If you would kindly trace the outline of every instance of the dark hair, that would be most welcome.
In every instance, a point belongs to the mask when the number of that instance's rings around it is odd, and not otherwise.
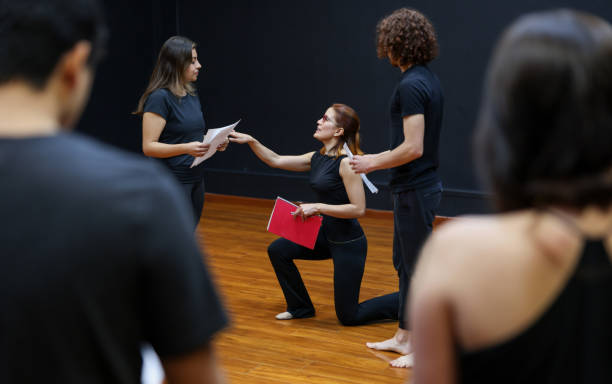
[[[93,68],[101,58],[107,35],[103,13],[97,0],[0,0],[0,84],[15,80],[24,80],[37,89],[44,88],[50,75],[64,53],[70,50],[78,41],[85,40],[93,44],[89,62]]]
[[[359,137],[360,120],[354,109],[344,104],[336,103],[329,107],[335,112],[335,122],[337,127],[343,127],[343,135],[337,145],[331,150],[336,152],[336,157],[340,156],[339,148],[341,148],[345,142],[353,154],[364,154],[360,148],[360,135]],[[325,146],[320,151],[323,155],[325,152]]]
[[[133,114],[142,114],[145,102],[150,94],[156,90],[162,88],[166,88],[179,97],[182,90],[192,95],[196,93],[191,83],[183,84],[183,74],[185,70],[193,61],[192,50],[196,47],[196,43],[186,37],[178,36],[172,36],[163,45],[158,56],[157,62],[152,73],[149,83],[145,91],[139,100],[137,109]]]
[[[551,205],[558,205],[582,208],[588,205],[608,206],[612,200],[612,26],[601,19],[591,15],[568,10],[558,10],[527,15],[518,19],[504,34],[496,49],[489,67],[475,140],[477,164],[487,186],[493,189],[497,207],[503,211]]]
[[[402,8],[395,11],[381,20],[376,27],[377,37],[377,53],[379,58],[387,58],[389,53],[393,59],[398,61],[400,65],[420,65],[425,64],[435,59],[438,54],[438,46],[434,28],[429,20],[421,13],[415,10],[406,8]]]

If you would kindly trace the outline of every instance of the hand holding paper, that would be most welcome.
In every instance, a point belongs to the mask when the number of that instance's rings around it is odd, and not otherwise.
[[[211,129],[208,130],[203,140],[203,144],[209,144],[209,149],[203,156],[195,158],[191,166],[192,167],[197,166],[205,160],[213,156],[219,146],[225,144],[227,140],[229,135],[238,124],[240,121],[240,120],[230,125],[219,128]]]

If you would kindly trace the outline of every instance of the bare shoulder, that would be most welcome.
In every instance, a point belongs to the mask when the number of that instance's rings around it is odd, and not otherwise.
[[[445,255],[450,255],[450,257],[456,257],[456,255],[472,255],[476,252],[486,251],[497,244],[504,239],[504,236],[506,224],[503,218],[496,216],[462,216],[455,218],[440,226],[431,236],[423,252],[435,253],[439,257],[444,259]],[[443,248],[447,250],[444,252],[436,252]]]
[[[437,284],[453,289],[457,288],[456,284],[477,279],[487,279],[495,275],[495,271],[504,268],[504,263],[513,262],[511,257],[503,257],[504,250],[517,250],[517,241],[515,233],[510,227],[514,226],[511,219],[502,215],[491,215],[489,216],[466,216],[453,219],[438,228],[429,239],[423,248],[419,261],[416,274],[429,277],[415,280],[427,281],[431,284]]]
[[[350,157],[346,157],[341,160],[339,169],[341,176],[350,175],[354,175],[356,174],[352,169],[350,165]]]

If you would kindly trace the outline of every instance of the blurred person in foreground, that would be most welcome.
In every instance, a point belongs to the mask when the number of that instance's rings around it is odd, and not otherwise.
[[[93,0],[0,0],[0,210],[1,214],[0,249],[0,383],[141,383],[141,344],[150,343],[160,356],[169,383],[216,383],[220,381],[211,343],[212,336],[225,325],[227,320],[193,237],[191,213],[172,177],[148,161],[67,131],[79,117],[88,99],[96,65],[104,48],[106,31],[99,3]]]
[[[481,172],[493,191],[499,214],[456,219],[436,232],[425,246],[414,277],[410,305],[410,316],[413,331],[414,383],[612,383],[612,264],[612,28],[609,23],[593,15],[567,10],[527,14],[519,19],[503,34],[490,64],[476,137],[476,148]]]

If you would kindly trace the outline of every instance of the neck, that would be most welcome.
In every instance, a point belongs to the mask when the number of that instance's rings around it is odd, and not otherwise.
[[[58,98],[47,88],[41,91],[36,90],[24,82],[10,82],[0,86],[0,116],[2,116],[0,123],[0,136],[5,137],[21,137],[47,135],[51,135],[58,132],[60,124]]]
[[[404,65],[400,65],[400,69],[402,73],[403,73],[409,69],[414,65],[412,64],[408,64]]]
[[[330,152],[337,146],[340,141],[339,139],[334,137],[328,141],[323,142],[325,149],[325,153],[326,155],[331,154]],[[339,152],[342,150],[338,146],[337,151]]]

